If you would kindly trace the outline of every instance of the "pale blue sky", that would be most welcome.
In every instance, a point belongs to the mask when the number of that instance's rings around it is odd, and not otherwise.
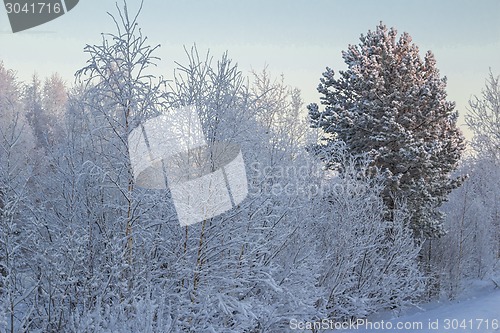
[[[500,74],[500,0],[416,0],[412,1],[384,0],[375,1],[291,0],[244,1],[234,0],[146,0],[139,22],[151,43],[163,45],[157,53],[162,59],[158,71],[167,78],[171,77],[174,61],[184,62],[183,45],[190,46],[195,42],[202,53],[208,49],[218,58],[226,49],[243,71],[260,70],[265,66],[275,75],[284,74],[287,83],[301,89],[306,103],[319,100],[316,87],[326,65],[335,69],[344,69],[340,52],[350,44],[358,43],[359,35],[374,27],[382,20],[385,24],[410,33],[423,54],[430,49],[435,53],[438,67],[448,78],[449,98],[457,102],[457,108],[463,116],[469,98],[474,94],[479,94],[491,67],[495,74]],[[8,68],[16,70],[20,79],[28,80],[35,71],[43,78],[56,71],[71,84],[75,70],[85,65],[86,55],[82,52],[85,44],[100,43],[100,33],[111,31],[114,25],[105,12],[115,12],[115,0],[80,0],[79,5],[67,14],[51,22],[24,32],[12,34],[5,10],[0,8],[0,58]],[[139,0],[128,0],[131,10],[138,7]]]

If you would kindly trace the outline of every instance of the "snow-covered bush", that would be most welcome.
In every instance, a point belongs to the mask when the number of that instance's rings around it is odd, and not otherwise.
[[[499,78],[490,73],[484,89],[480,97],[474,97],[469,103],[469,112],[466,116],[466,121],[474,135],[470,143],[471,156],[463,161],[459,172],[470,175],[462,187],[453,191],[450,196],[449,201],[442,207],[447,215],[445,226],[447,231],[447,235],[430,243],[431,259],[431,266],[429,271],[434,281],[434,291],[445,297],[454,298],[464,291],[471,280],[489,278],[500,258],[500,163],[499,159],[500,125],[500,97]]]
[[[452,192],[449,200],[443,207],[447,215],[445,226],[448,234],[439,239],[433,240],[431,252],[431,269],[436,290],[442,297],[453,298],[461,294],[471,280],[489,278],[499,257],[499,233],[500,209],[498,188],[500,187],[499,174],[490,161],[467,159],[460,170],[470,175],[462,187]]]
[[[366,176],[369,168],[368,159],[351,157],[342,148],[336,152],[337,161],[341,161],[342,171],[330,181],[330,190],[326,195],[327,202],[323,208],[324,215],[322,221],[316,225],[317,247],[318,257],[322,258],[321,273],[318,283],[325,291],[323,303],[329,316],[337,320],[352,318],[363,318],[382,309],[396,309],[415,303],[422,292],[425,284],[418,262],[419,246],[414,243],[409,223],[409,215],[403,204],[395,209],[392,221],[387,221],[384,217],[384,204],[380,196],[384,186],[384,179],[379,176],[374,178]]]

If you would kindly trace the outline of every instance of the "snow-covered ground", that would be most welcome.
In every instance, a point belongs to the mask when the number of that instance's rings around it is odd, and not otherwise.
[[[444,302],[435,302],[427,304],[418,308],[409,309],[403,314],[396,317],[394,315],[386,313],[372,318],[363,323],[356,329],[343,330],[342,332],[356,333],[375,332],[405,332],[440,333],[446,332],[483,333],[500,332],[500,289],[495,287],[492,281],[484,281],[480,283],[471,284],[470,289],[464,296],[457,300]]]

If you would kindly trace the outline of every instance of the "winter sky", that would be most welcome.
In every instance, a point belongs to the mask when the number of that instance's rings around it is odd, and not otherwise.
[[[146,0],[139,22],[145,35],[149,36],[151,44],[162,44],[157,54],[162,58],[157,73],[171,78],[174,61],[185,62],[184,47],[196,43],[201,54],[209,49],[217,59],[226,49],[244,72],[263,69],[266,65],[273,75],[284,74],[286,82],[301,89],[306,103],[318,101],[319,96],[315,90],[326,65],[335,69],[345,69],[340,52],[350,44],[358,43],[359,35],[373,29],[381,21],[411,35],[423,54],[430,49],[436,56],[438,69],[448,77],[448,97],[456,102],[462,116],[466,111],[467,102],[472,95],[479,94],[491,67],[494,74],[500,74],[500,0],[421,0],[403,1],[399,0],[357,1],[313,0],[254,0],[250,1],[222,0]],[[82,52],[85,44],[100,43],[100,32],[113,31],[113,23],[106,12],[115,13],[115,0],[80,0],[79,5],[67,14],[51,22],[24,32],[12,34],[5,9],[0,9],[0,58],[6,67],[15,70],[20,80],[29,80],[35,71],[42,78],[57,71],[68,83],[72,83],[75,70],[84,66],[87,56]],[[128,0],[131,12],[138,8],[139,0]]]

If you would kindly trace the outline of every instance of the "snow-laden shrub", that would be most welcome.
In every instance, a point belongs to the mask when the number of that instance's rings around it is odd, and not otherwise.
[[[363,318],[382,309],[398,309],[415,302],[423,290],[424,280],[418,264],[419,247],[414,242],[411,230],[408,225],[409,215],[402,206],[394,211],[391,222],[385,219],[384,204],[379,194],[383,187],[383,177],[365,177],[367,165],[365,161],[344,156],[342,170],[334,180],[327,197],[329,202],[323,209],[327,213],[322,222],[318,223],[316,234],[318,238],[317,250],[322,259],[321,274],[318,284],[324,289],[325,295],[322,303],[330,317],[340,321],[349,318]]]
[[[441,238],[433,241],[431,245],[431,267],[434,280],[434,293],[447,298],[454,298],[464,291],[470,281],[476,279],[488,279],[492,273],[500,254],[499,242],[500,238],[500,194],[498,190],[500,183],[500,173],[497,166],[491,161],[486,159],[465,160],[461,172],[468,173],[469,177],[464,183],[462,187],[452,192],[448,201],[443,208],[446,213],[446,224],[447,234]]]

